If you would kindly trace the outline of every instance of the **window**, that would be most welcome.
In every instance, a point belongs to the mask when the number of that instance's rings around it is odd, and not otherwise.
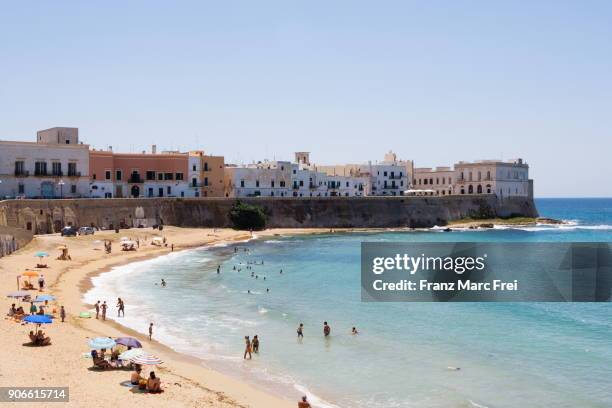
[[[170,195],[171,193],[171,186],[167,186],[167,194]]]
[[[107,170],[106,172],[105,170],[105,179],[107,180],[111,180],[111,171]]]
[[[68,176],[74,177],[77,176],[77,163],[68,163]]]
[[[47,163],[43,161],[39,161],[35,162],[35,175],[47,175]]]
[[[241,180],[240,183],[240,187],[245,187],[245,183],[244,180]]]
[[[271,187],[274,188],[275,186],[275,181],[273,180],[271,180]]]
[[[153,197],[153,188],[148,188],[148,197]]]
[[[164,173],[161,172],[157,173],[158,178],[157,176],[158,181],[163,181],[164,177]]]
[[[304,186],[304,184],[303,180],[300,180],[299,182],[299,186],[302,187]]]
[[[173,180],[173,173],[164,173],[164,180]]]
[[[55,176],[62,176],[61,163],[59,162],[53,162],[52,165],[52,174]]]
[[[387,171],[384,171],[383,175],[386,177],[387,175]]]
[[[256,180],[256,187],[259,187],[260,185],[260,184],[259,180]]]
[[[95,180],[96,180],[96,176],[95,172],[92,176],[92,179]]]
[[[176,173],[175,175],[175,179],[178,181],[182,181],[183,179],[183,173]]]
[[[204,180],[204,186],[208,186],[209,184],[209,182],[208,177],[205,177]]]
[[[73,185],[72,183],[70,191],[72,194],[76,194],[77,192],[77,187],[74,183]]]
[[[23,183],[20,183],[18,186],[18,194],[25,194],[25,187]]]
[[[284,180],[281,180],[280,183],[280,187],[285,187],[285,185],[286,185]]]
[[[195,163],[192,167],[192,171],[196,171],[196,166]]]
[[[159,187],[161,188],[158,188],[158,197],[162,197],[164,196],[164,192],[163,187]]]
[[[208,162],[205,162],[204,165],[204,171],[209,171],[209,169]]]
[[[116,179],[117,181],[121,181],[122,179],[122,171],[120,170],[116,170]]]
[[[15,161],[15,174],[16,176],[25,174],[25,166],[24,161]]]
[[[196,178],[192,178],[192,187],[197,187],[197,180]]]
[[[146,180],[155,180],[155,171],[146,171]]]

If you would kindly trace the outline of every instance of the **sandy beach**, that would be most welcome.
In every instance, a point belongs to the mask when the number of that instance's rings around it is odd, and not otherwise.
[[[12,303],[20,304],[19,300],[7,298],[7,293],[17,290],[17,276],[29,268],[45,275],[46,284],[45,293],[54,295],[58,300],[52,303],[59,313],[59,306],[63,304],[67,313],[66,323],[62,323],[59,318],[42,328],[53,341],[48,347],[33,347],[29,345],[28,333],[35,325],[21,325],[6,317],[0,326],[0,335],[4,342],[0,350],[0,386],[43,387],[70,387],[70,406],[137,406],[141,404],[157,407],[295,407],[299,394],[291,401],[263,392],[251,386],[205,367],[198,359],[177,353],[161,344],[112,321],[79,318],[78,313],[92,309],[92,305],[83,304],[82,295],[91,285],[90,278],[118,265],[168,254],[173,243],[175,251],[225,242],[251,239],[249,232],[242,231],[165,227],[162,233],[149,229],[121,230],[118,234],[113,231],[100,231],[88,236],[62,237],[57,234],[35,236],[30,244],[13,254],[0,259],[0,308],[4,317]],[[130,373],[127,369],[105,370],[92,369],[92,361],[82,355],[89,352],[87,339],[100,336],[129,336],[139,338],[145,349],[159,356],[165,363],[155,368],[162,381],[163,394],[134,393],[120,383],[129,380]],[[327,232],[323,230],[299,230],[280,229],[257,232],[258,237],[288,234]],[[117,242],[124,236],[140,240],[140,247],[135,251],[121,251]],[[51,255],[44,259],[49,268],[36,269],[38,259],[33,255],[39,251],[46,251]],[[55,260],[61,251],[57,248],[64,244],[68,246],[72,261]],[[151,237],[161,234],[167,238],[168,247],[151,246]],[[106,255],[102,242],[105,238],[113,241],[113,252]],[[116,312],[114,299],[107,299],[109,315]],[[137,305],[129,305],[131,313],[137,312]],[[26,312],[30,305],[23,303]],[[31,281],[37,288],[36,278]],[[32,291],[33,297],[40,292]]]

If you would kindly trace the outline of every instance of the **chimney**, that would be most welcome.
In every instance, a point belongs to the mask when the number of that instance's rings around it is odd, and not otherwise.
[[[157,148],[155,144],[153,144],[152,147],[152,154],[156,154],[156,152]]]

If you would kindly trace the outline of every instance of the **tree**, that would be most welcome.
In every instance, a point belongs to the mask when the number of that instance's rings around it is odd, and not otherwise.
[[[261,230],[265,229],[266,223],[266,215],[261,207],[244,203],[237,201],[232,207],[230,211],[229,216],[234,228],[240,230]]]

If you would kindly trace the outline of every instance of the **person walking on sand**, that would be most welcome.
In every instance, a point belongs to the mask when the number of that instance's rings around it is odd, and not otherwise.
[[[324,322],[323,332],[325,337],[328,337],[330,335],[331,331],[331,330],[330,326],[329,326],[327,321]]]
[[[106,301],[104,301],[101,306],[102,314],[102,320],[106,321],[106,316],[107,306]]]
[[[153,328],[153,323],[151,322],[149,326],[149,338],[150,342],[152,340]]]
[[[297,334],[298,338],[302,338],[303,340],[303,327],[304,327],[303,323],[300,323],[297,329]]]
[[[171,247],[171,251],[172,253],[174,249],[174,245],[172,242]]]
[[[124,303],[121,298],[118,298],[117,309],[118,307],[118,317],[122,316],[121,315],[125,316],[124,307]]]
[[[249,336],[245,336],[245,350],[243,359],[246,359],[247,353],[249,357],[249,359],[252,359],[252,344],[250,340]]]
[[[43,291],[45,282],[44,276],[45,275],[41,274],[38,280],[39,286],[39,291]]]
[[[298,402],[298,408],[311,408],[311,406],[309,402],[307,401],[307,397],[305,396],[303,396],[301,400],[301,401]]]
[[[65,322],[66,312],[64,307],[62,304],[60,311],[60,315],[62,323]]]
[[[96,319],[99,319],[100,306],[100,302],[99,299],[95,305],[96,315]]]

